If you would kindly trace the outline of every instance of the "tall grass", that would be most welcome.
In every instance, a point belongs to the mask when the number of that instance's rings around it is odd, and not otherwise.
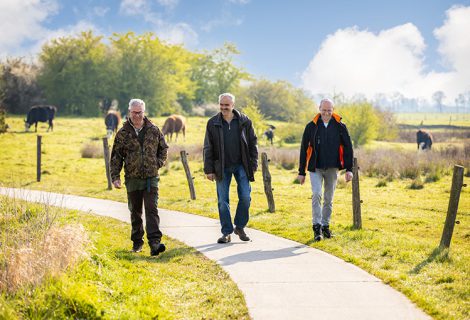
[[[56,223],[56,218],[60,213],[59,209],[54,208],[47,204],[30,204],[15,198],[0,196],[0,203],[0,228],[1,249],[0,254],[0,291],[12,293],[25,286],[29,285],[36,286],[42,283],[47,277],[59,275],[70,266],[74,265],[78,260],[86,254],[85,249],[88,242],[88,238],[82,225],[68,225],[62,226]]]

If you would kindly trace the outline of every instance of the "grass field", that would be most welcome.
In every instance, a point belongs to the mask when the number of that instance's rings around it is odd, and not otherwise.
[[[410,179],[395,179],[383,187],[376,187],[379,178],[361,177],[361,186],[363,229],[359,231],[352,230],[351,184],[339,183],[336,194],[331,226],[336,235],[332,240],[314,243],[312,238],[310,204],[310,189],[308,182],[303,186],[294,183],[296,169],[286,170],[274,164],[270,166],[277,212],[268,214],[260,172],[256,176],[257,181],[253,184],[251,216],[248,226],[300,242],[336,255],[363,268],[404,293],[435,319],[470,319],[470,267],[470,188],[462,188],[458,216],[459,224],[455,226],[450,252],[437,252],[448,205],[451,176],[445,174],[439,181],[425,184],[422,190],[409,190]],[[45,127],[39,128],[43,138],[43,178],[41,183],[36,182],[35,154],[36,138],[35,133],[22,133],[22,124],[19,118],[8,118],[12,132],[0,136],[0,182],[7,186],[22,187],[111,199],[124,202],[126,198],[124,190],[107,190],[103,159],[83,159],[79,153],[83,145],[105,134],[102,119],[57,119],[55,133],[45,133]],[[195,183],[197,200],[189,201],[189,191],[181,163],[176,160],[170,163],[167,170],[161,171],[160,206],[168,208],[217,218],[215,185],[204,178],[201,160],[190,161]],[[185,148],[202,144],[206,118],[189,118],[186,141],[178,144]],[[230,198],[236,199],[234,187]],[[157,125],[163,123],[162,119],[156,119]],[[464,183],[470,183],[466,177]]]
[[[250,319],[243,295],[222,268],[196,251],[175,240],[163,238],[169,249],[163,255],[156,257],[149,257],[146,245],[144,252],[136,254],[129,251],[129,240],[130,228],[128,224],[113,219],[75,211],[62,211],[58,217],[58,224],[84,225],[92,245],[87,250],[88,256],[76,266],[59,277],[49,278],[34,289],[27,285],[12,293],[0,295],[0,319],[7,319],[205,319],[216,319],[220,318],[235,319]],[[34,205],[29,205],[28,210],[33,210]],[[2,196],[0,201],[7,201]]]

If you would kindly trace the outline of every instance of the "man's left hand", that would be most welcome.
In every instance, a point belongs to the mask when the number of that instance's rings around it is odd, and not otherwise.
[[[345,175],[345,181],[347,182],[351,181],[353,177],[353,173],[349,171],[347,171]]]

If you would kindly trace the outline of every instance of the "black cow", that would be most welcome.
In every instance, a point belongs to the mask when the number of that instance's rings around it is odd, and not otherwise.
[[[432,143],[433,143],[433,139],[432,134],[421,129],[417,131],[417,141],[418,151],[419,149],[423,150],[427,149],[431,149]]]
[[[115,110],[110,109],[107,114],[105,118],[105,123],[107,131],[107,134],[108,138],[112,136],[112,134],[117,132],[117,129],[121,121],[121,119],[120,112]]]
[[[269,128],[263,133],[266,137],[271,143],[271,145],[273,145],[273,141],[274,135],[275,126],[271,125],[269,125]]]
[[[28,113],[25,122],[25,131],[28,131],[32,124],[35,124],[35,132],[37,132],[37,122],[49,122],[48,132],[50,128],[53,132],[53,120],[55,116],[57,109],[55,106],[47,105],[39,105],[31,107]]]

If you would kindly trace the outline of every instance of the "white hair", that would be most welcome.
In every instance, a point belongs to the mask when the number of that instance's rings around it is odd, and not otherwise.
[[[334,103],[331,99],[327,98],[325,98],[321,100],[319,106],[320,108],[322,104],[322,103],[327,102],[329,102],[332,106],[333,107],[334,107]]]
[[[232,101],[232,103],[235,103],[235,96],[233,94],[229,93],[223,93],[219,95],[218,102],[220,103],[223,97],[229,97]]]
[[[140,99],[134,99],[136,98],[129,100],[129,107],[128,109],[130,110],[132,106],[137,105],[143,106],[142,107],[143,111],[145,111],[145,103],[144,101]]]

